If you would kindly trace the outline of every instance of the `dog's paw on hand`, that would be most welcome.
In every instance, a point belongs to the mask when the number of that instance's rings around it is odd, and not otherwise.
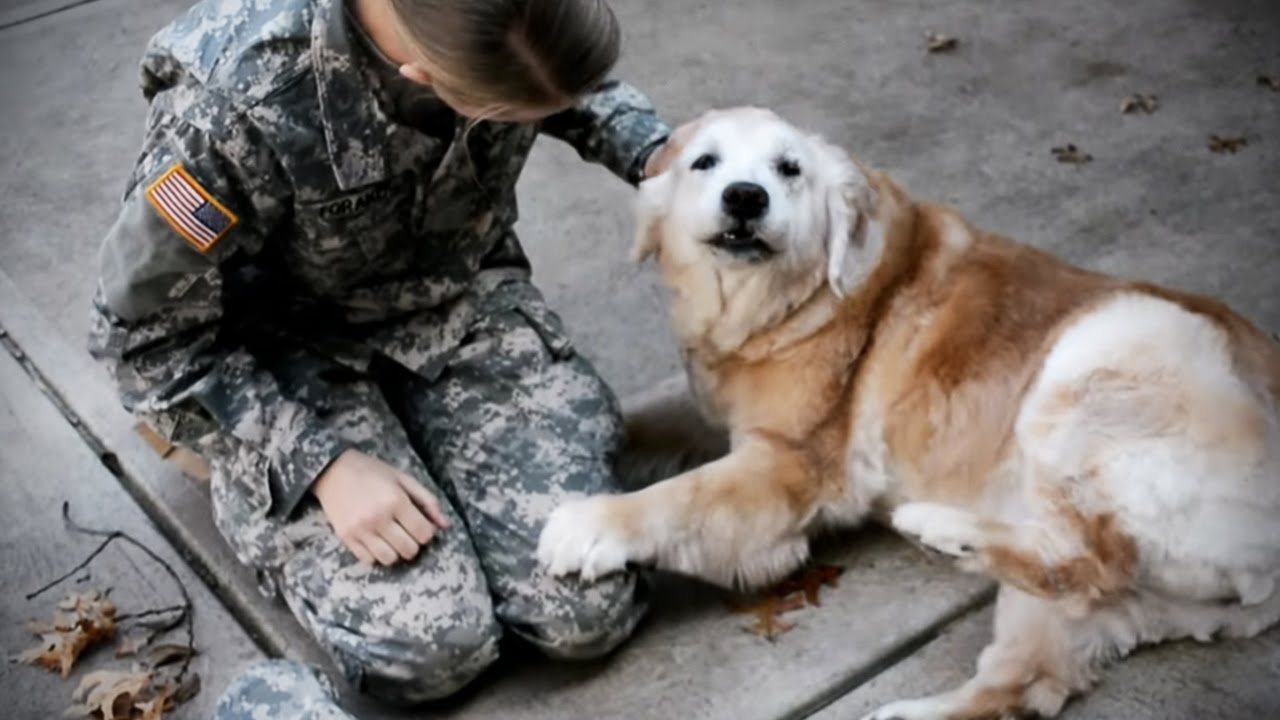
[[[905,535],[913,537],[934,550],[956,558],[967,558],[975,554],[983,542],[983,535],[978,517],[970,512],[940,504],[924,502],[914,502],[901,505],[892,513],[892,526]]]
[[[556,577],[577,573],[583,580],[590,581],[624,569],[629,559],[628,546],[621,536],[610,524],[607,509],[609,497],[594,497],[567,503],[556,509],[550,516],[541,534],[537,554],[539,563]]]

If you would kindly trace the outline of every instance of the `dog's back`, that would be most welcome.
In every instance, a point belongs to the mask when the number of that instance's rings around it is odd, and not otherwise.
[[[1259,511],[1280,514],[1280,347],[1232,310],[1210,299],[1079,269],[1037,249],[974,229],[949,208],[921,203],[910,239],[900,236],[885,251],[906,256],[897,260],[904,279],[888,289],[857,368],[853,454],[884,453],[886,480],[899,499],[954,503],[995,515],[1038,511],[1018,498],[1033,475],[1048,493],[1070,480],[1075,504],[1088,497],[1104,508],[1111,500],[1170,520],[1177,515],[1159,498],[1190,500],[1200,495],[1253,500]],[[1280,549],[1280,523],[1261,523],[1275,532],[1273,544]]]
[[[1098,663],[1143,643],[1186,637],[1252,636],[1280,619],[1280,348],[1238,314],[1211,299],[1082,271],[1028,247],[973,231],[949,211],[925,206],[913,252],[920,259],[912,281],[899,288],[861,370],[853,456],[882,451],[883,461],[861,465],[886,468],[895,528],[1004,583],[995,641],[971,683],[949,695],[888,707],[884,712],[901,717],[968,717],[1015,707],[1054,715],[1066,697],[1091,685]]]

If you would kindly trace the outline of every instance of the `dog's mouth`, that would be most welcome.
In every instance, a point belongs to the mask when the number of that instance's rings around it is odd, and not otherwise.
[[[766,259],[776,254],[777,250],[763,239],[759,235],[755,230],[744,225],[740,225],[714,235],[707,239],[707,244],[741,258],[753,261],[758,261]]]

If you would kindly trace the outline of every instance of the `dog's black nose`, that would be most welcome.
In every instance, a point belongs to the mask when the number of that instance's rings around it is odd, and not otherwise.
[[[757,219],[763,216],[769,205],[769,196],[765,188],[755,183],[747,182],[735,182],[726,187],[722,195],[722,202],[726,213],[735,219],[742,221],[748,221]]]

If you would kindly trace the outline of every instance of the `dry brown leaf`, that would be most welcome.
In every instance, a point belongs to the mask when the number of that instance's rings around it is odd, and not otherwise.
[[[782,619],[782,614],[803,608],[807,605],[820,606],[820,593],[823,586],[838,587],[838,579],[844,570],[842,566],[824,564],[804,568],[748,602],[729,602],[733,613],[754,615],[754,620],[750,625],[742,626],[744,631],[763,637],[771,641],[794,628],[795,624]]]
[[[1234,136],[1222,137],[1215,134],[1209,136],[1208,148],[1211,152],[1222,154],[1235,154],[1238,150],[1247,145],[1247,139],[1242,136]]]
[[[96,639],[115,635],[115,617],[117,610],[114,604],[104,592],[94,591],[89,593],[78,594],[70,596],[60,603],[59,608],[72,614],[71,623],[76,627],[82,628]]]
[[[25,651],[16,657],[18,661],[44,668],[52,672],[58,672],[63,679],[68,677],[73,666],[80,655],[89,644],[89,636],[77,629],[59,631],[42,635],[40,644]]]
[[[147,654],[146,663],[149,668],[158,668],[173,663],[183,661],[195,654],[193,649],[183,645],[169,644],[164,644],[153,647]]]
[[[115,620],[116,608],[104,592],[95,592],[71,595],[60,602],[51,622],[37,621],[28,624],[28,628],[40,637],[40,643],[19,655],[17,659],[22,662],[42,667],[60,674],[62,678],[66,678],[83,651],[92,645],[112,638],[116,631]]]
[[[89,592],[72,594],[60,601],[57,607],[61,610],[73,613],[80,617],[87,617],[101,614],[115,616],[116,608],[108,596],[109,591],[94,590]]]
[[[1068,145],[1052,148],[1051,151],[1059,163],[1075,164],[1079,165],[1091,162],[1092,156],[1082,151],[1073,144],[1066,144]]]
[[[926,45],[928,52],[934,53],[949,52],[954,50],[958,45],[958,39],[954,37],[934,32],[925,32]]]
[[[1280,92],[1280,75],[1271,75],[1263,74],[1258,76],[1257,80],[1257,84],[1269,88],[1273,91]]]
[[[781,614],[805,607],[804,593],[797,592],[781,598],[774,594],[767,595],[755,603],[737,608],[736,612],[753,614],[755,620],[749,625],[742,627],[745,631],[765,638],[770,641],[793,629],[795,625],[782,619]]]
[[[135,668],[149,671],[152,677],[150,692],[135,702],[135,711],[142,716],[135,714],[133,720],[160,720],[167,713],[190,700],[198,694],[201,687],[200,676],[183,668],[181,662],[194,654],[188,647],[174,645],[160,645],[146,653],[147,657]]]
[[[202,686],[200,676],[195,673],[187,673],[183,679],[181,684],[176,688],[172,697],[175,704],[182,704],[190,700],[199,694]]]
[[[177,676],[180,672],[171,666],[152,671],[151,693],[135,702],[134,708],[136,713],[132,720],[162,720],[164,714],[189,701],[199,693],[201,687],[200,676],[195,673],[186,673],[179,682]]]
[[[93,720],[163,720],[165,714],[194,697],[200,690],[200,677],[194,673],[187,674],[179,684],[172,674],[167,675],[162,671],[154,672],[136,664],[131,672],[100,671],[86,675],[71,697],[76,704],[65,710],[64,718],[89,718]]]
[[[137,720],[162,720],[164,713],[174,708],[174,702],[172,698],[175,688],[168,683],[159,688],[151,699],[144,702],[135,703],[134,708],[142,713]]]
[[[147,630],[133,631],[121,638],[117,645],[115,652],[115,657],[120,658],[136,655],[138,651],[146,647],[155,637],[156,632]]]
[[[820,606],[820,591],[823,586],[838,587],[838,579],[844,571],[843,567],[832,565],[815,565],[801,570],[797,574],[780,584],[775,590],[775,595],[784,597],[796,592],[802,593],[808,605],[815,606]]]
[[[1159,105],[1157,96],[1136,93],[1125,98],[1122,102],[1120,108],[1121,112],[1125,114],[1135,113],[1140,110],[1145,113],[1149,114],[1155,112]]]
[[[149,694],[153,677],[150,672],[142,671],[129,672],[113,671],[96,671],[86,675],[72,694],[73,702],[80,703],[67,711],[89,708],[93,716],[106,720],[126,720],[132,716],[134,705]]]
[[[172,709],[172,705],[168,703],[168,698],[158,696],[153,700],[135,705],[140,714],[136,716],[136,720],[162,720],[165,712]]]

